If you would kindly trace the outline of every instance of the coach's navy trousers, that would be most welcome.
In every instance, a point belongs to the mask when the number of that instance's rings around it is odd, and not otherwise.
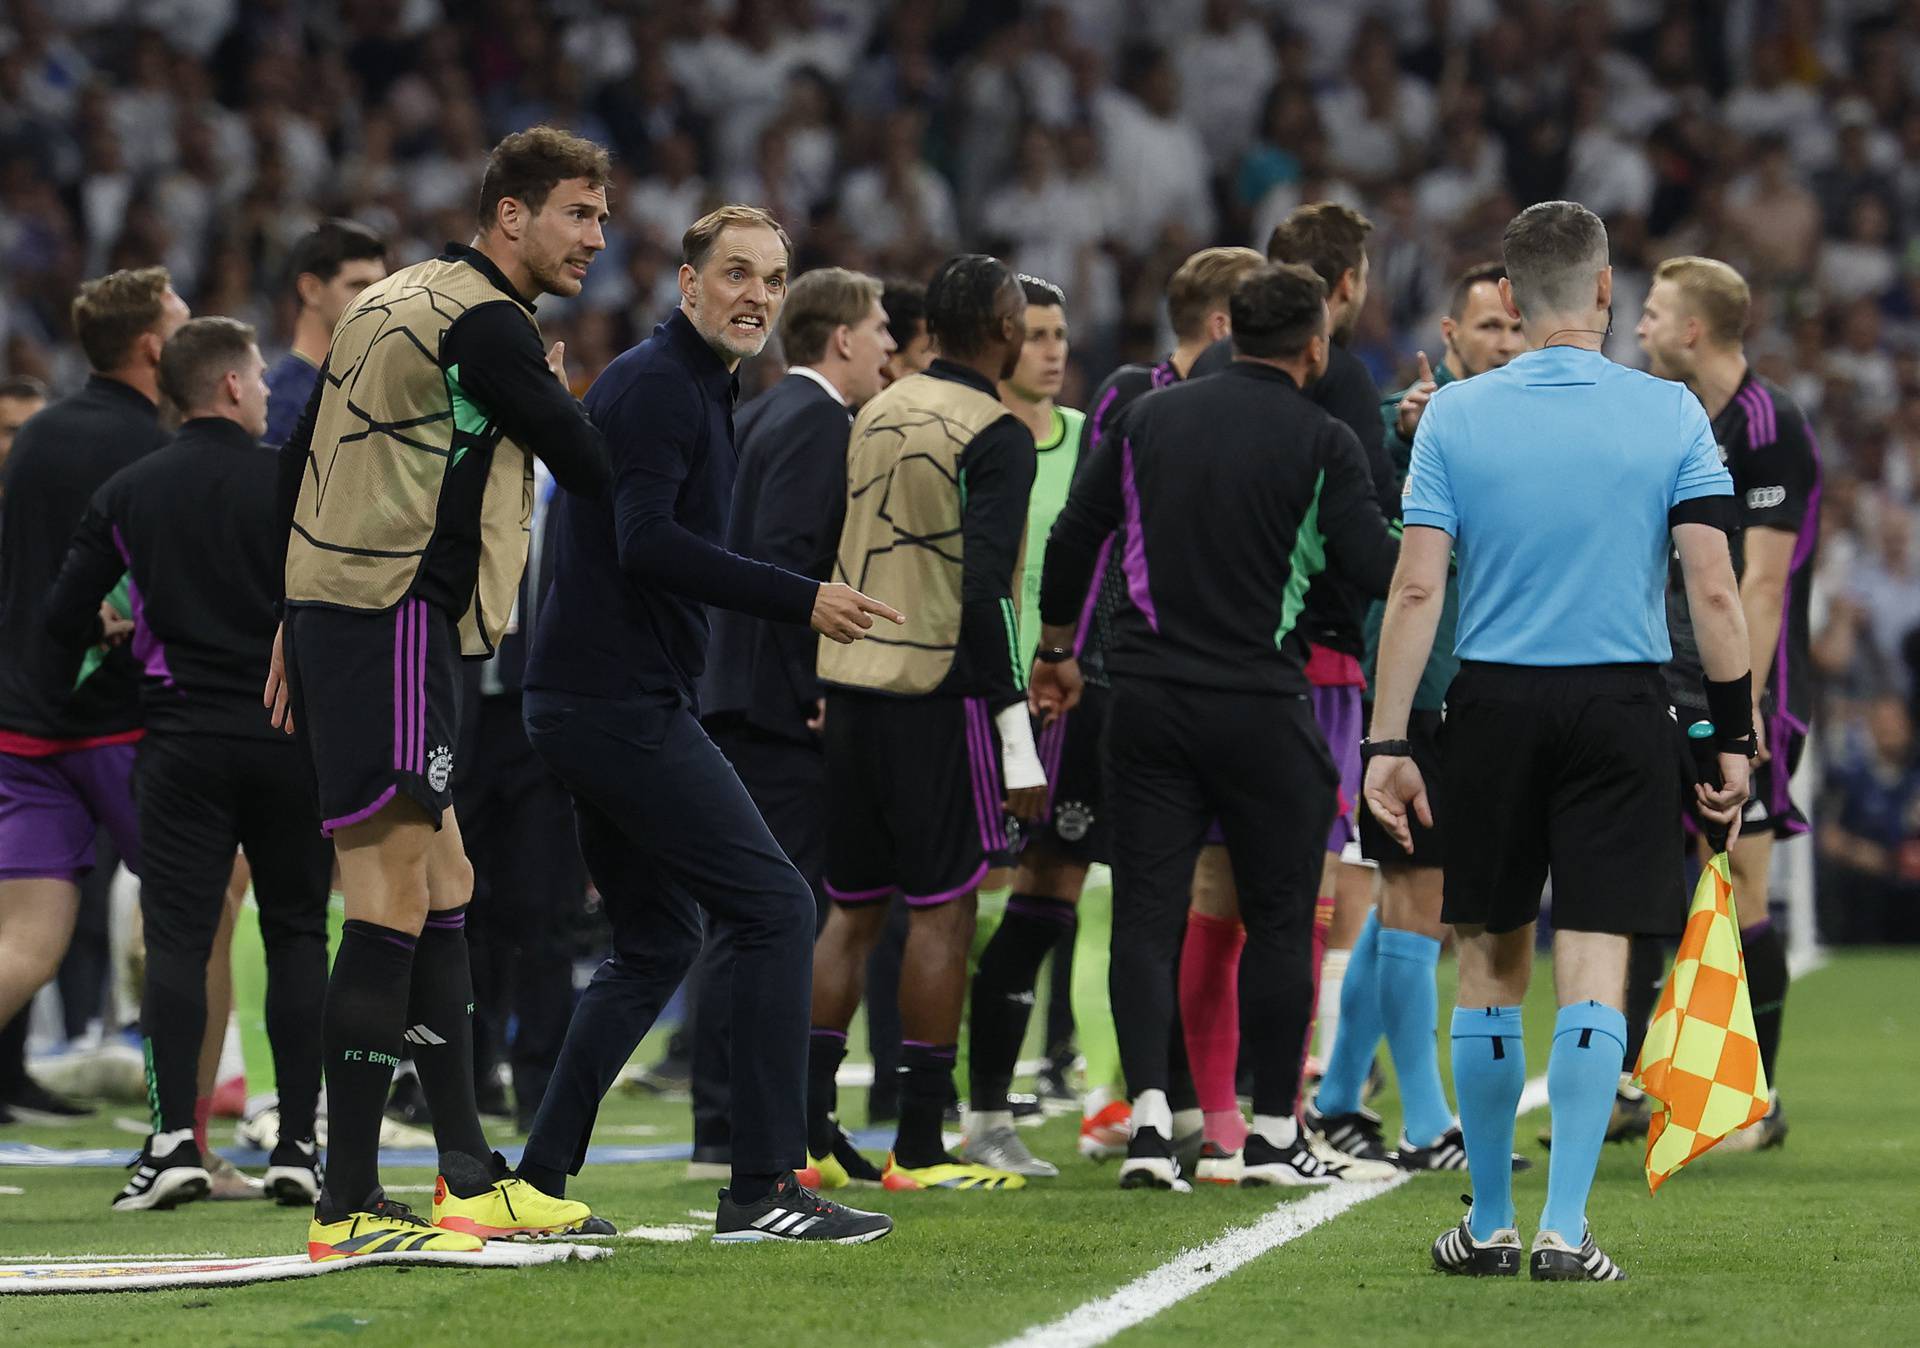
[[[805,1164],[805,1077],[816,904],[808,885],[781,850],[734,770],[681,698],[671,692],[607,700],[529,689],[523,702],[529,739],[572,794],[580,846],[613,928],[613,953],[597,970],[576,1008],[526,1148],[525,1158],[538,1166],[579,1173],[599,1103],[701,950],[703,921],[724,924],[733,953],[731,1086],[733,1167],[740,1174],[776,1174]]]

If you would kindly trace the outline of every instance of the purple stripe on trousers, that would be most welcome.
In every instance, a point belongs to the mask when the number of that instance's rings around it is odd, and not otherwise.
[[[1002,779],[997,734],[983,701],[978,701],[977,706],[987,785],[988,820],[991,840],[988,851],[1003,850],[1010,844],[1006,833],[1004,805],[1005,791]]]
[[[404,677],[406,644],[404,637],[408,604],[403,600],[395,609],[394,668],[392,695],[393,719],[393,766],[396,770],[404,768],[405,721],[407,702]]]
[[[1157,616],[1150,590],[1135,470],[1130,438],[1124,438],[1122,452],[1122,484],[1126,537],[1121,558],[1130,596],[1152,631],[1159,632]]]
[[[961,898],[978,888],[990,868],[989,862],[983,860],[970,878],[958,887],[929,896],[903,895],[905,903],[911,907],[932,907]]]
[[[969,761],[980,841],[984,851],[995,851],[989,822],[996,814],[989,797],[986,757],[991,751],[990,744],[983,738],[981,721],[984,713],[984,705],[980,699],[969,698],[963,701]]]
[[[427,606],[425,600],[415,600],[415,668],[414,672],[415,728],[413,744],[413,771],[424,774],[425,764],[426,661],[429,623]]]
[[[335,830],[363,822],[370,818],[397,795],[397,785],[390,785],[367,806],[346,816],[322,821],[321,828],[323,835],[331,835]]]
[[[1064,751],[1067,719],[1072,713],[1060,713],[1053,722],[1042,731],[1040,750],[1043,770],[1047,779],[1044,819],[1050,816],[1056,794]]]

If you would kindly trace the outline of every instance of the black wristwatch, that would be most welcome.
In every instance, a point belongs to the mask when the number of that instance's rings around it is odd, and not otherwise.
[[[1075,658],[1074,653],[1070,648],[1060,647],[1042,647],[1036,651],[1035,660],[1041,663],[1052,664],[1061,663]]]
[[[1363,763],[1378,757],[1411,757],[1412,747],[1410,740],[1402,739],[1381,740],[1363,739],[1360,744],[1361,759]]]

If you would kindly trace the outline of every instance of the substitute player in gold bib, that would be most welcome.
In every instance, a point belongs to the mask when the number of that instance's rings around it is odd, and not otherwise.
[[[330,1123],[328,1170],[309,1233],[308,1253],[316,1262],[376,1252],[477,1250],[485,1238],[582,1231],[595,1221],[586,1205],[547,1196],[509,1174],[482,1134],[475,1102],[471,1041],[472,988],[463,920],[473,881],[451,804],[460,697],[459,659],[490,655],[507,622],[527,553],[534,455],[572,492],[599,495],[609,478],[604,443],[566,387],[559,344],[543,352],[533,305],[539,294],[575,295],[603,239],[609,160],[601,148],[564,132],[538,127],[502,140],[486,165],[476,239],[369,286],[343,316],[312,400],[281,455],[279,504],[288,539],[284,613],[264,696],[275,724],[310,739],[324,830],[334,838],[348,914],[328,986],[323,1031]],[[383,1104],[404,1037],[412,1052],[432,1111],[440,1164],[431,1223],[385,1196],[378,1182],[377,1143]]]

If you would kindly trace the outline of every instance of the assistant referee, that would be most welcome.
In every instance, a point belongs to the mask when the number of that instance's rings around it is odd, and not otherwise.
[[[1613,294],[1607,237],[1601,219],[1575,202],[1545,202],[1520,213],[1505,230],[1502,303],[1522,320],[1531,348],[1503,368],[1437,390],[1418,425],[1403,505],[1405,536],[1386,611],[1365,787],[1367,805],[1402,845],[1410,848],[1409,811],[1431,824],[1424,780],[1407,750],[1408,710],[1432,645],[1452,551],[1458,550],[1461,602],[1456,651],[1463,665],[1446,698],[1444,788],[1448,809],[1443,917],[1459,934],[1459,997],[1452,1025],[1454,1077],[1474,1193],[1470,1215],[1434,1241],[1433,1262],[1445,1273],[1516,1276],[1519,1264],[1510,1164],[1516,1110],[1525,1074],[1521,1016],[1543,883],[1553,878],[1557,1015],[1548,1074],[1554,1137],[1546,1203],[1528,1262],[1534,1280],[1615,1281],[1626,1276],[1591,1240],[1584,1211],[1624,1055],[1627,937],[1677,933],[1682,903],[1680,797],[1686,761],[1659,668],[1670,656],[1663,600],[1670,543],[1680,556],[1704,666],[1704,694],[1719,735],[1720,787],[1695,786],[1703,816],[1736,829],[1753,746],[1747,634],[1729,558],[1733,490],[1704,410],[1672,384],[1614,364],[1601,354]]]

